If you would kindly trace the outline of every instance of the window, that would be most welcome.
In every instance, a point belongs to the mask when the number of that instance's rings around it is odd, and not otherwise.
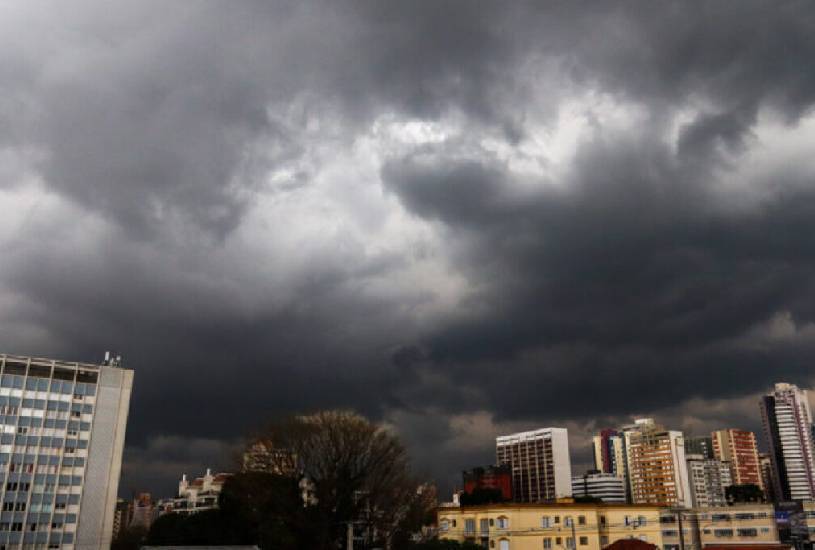
[[[582,546],[587,546],[588,544],[588,537],[586,536],[580,536],[579,539],[579,544]]]
[[[452,526],[455,528],[457,526],[457,522],[454,518],[452,521]]]
[[[602,516],[599,516],[600,525],[603,526],[607,525],[606,524],[606,518],[604,515],[600,515]]]
[[[648,539],[647,535],[640,535],[638,539],[644,542],[647,542],[648,540]]]
[[[721,521],[729,521],[730,519],[730,515],[728,514],[712,514],[712,521],[716,522]]]
[[[25,511],[26,509],[27,504],[24,502],[16,502],[14,508],[15,511]]]
[[[475,533],[475,519],[469,518],[471,519],[465,519],[464,530],[465,534],[470,534]]]
[[[541,524],[542,528],[549,528],[550,526],[550,518],[547,516],[543,516],[541,519]]]
[[[508,529],[509,527],[509,522],[508,518],[504,517],[499,517],[497,520],[497,525],[498,529]]]
[[[644,516],[640,515],[637,519],[637,525],[641,527],[642,526],[646,526],[647,524],[647,518]]]
[[[499,550],[510,550],[510,544],[508,540],[506,539],[502,539],[499,543]]]
[[[609,542],[609,537],[604,535],[600,537],[600,544],[601,548],[608,546]]]
[[[662,536],[665,537],[675,537],[679,536],[679,532],[676,530],[663,530],[662,532]]]
[[[582,516],[578,516],[578,525],[586,525],[586,517],[581,515]]]
[[[562,538],[560,537],[556,537],[555,540],[555,544],[559,546],[562,545]]]
[[[732,537],[733,535],[733,530],[731,529],[715,529],[714,532],[714,536],[719,538],[724,537]]]
[[[575,548],[575,546],[574,539],[571,537],[566,537],[566,547],[569,548]]]
[[[672,516],[661,516],[660,519],[660,523],[676,523],[677,521],[676,517],[671,515]]]
[[[742,528],[737,530],[737,532],[738,536],[747,537],[754,537],[758,536],[758,532],[756,528]]]
[[[448,531],[449,529],[449,521],[446,519],[444,519],[440,521],[440,530],[444,532]]]
[[[567,517],[564,519],[564,523],[566,527],[571,527],[572,525],[572,519],[571,517]]]
[[[735,519],[738,520],[751,520],[755,519],[755,514],[751,513],[736,513],[735,515]]]
[[[543,549],[548,550],[552,549],[552,539],[549,537],[543,539]]]
[[[770,531],[771,530],[767,527],[762,527],[761,529],[761,533],[769,533]],[[811,527],[810,529],[812,529]]]
[[[488,532],[490,524],[489,519],[485,518],[480,520],[480,531],[483,532]]]
[[[560,522],[560,516],[554,516],[554,524],[559,524]]]
[[[11,531],[22,531],[22,523],[20,522],[15,522],[11,524]]]

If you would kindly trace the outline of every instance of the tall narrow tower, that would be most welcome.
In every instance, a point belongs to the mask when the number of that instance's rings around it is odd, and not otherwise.
[[[812,500],[815,496],[815,465],[813,461],[812,426],[812,416],[806,392],[793,384],[777,383],[773,392],[764,396],[761,401],[761,407],[763,426],[772,465],[772,478],[776,498],[783,500]]]

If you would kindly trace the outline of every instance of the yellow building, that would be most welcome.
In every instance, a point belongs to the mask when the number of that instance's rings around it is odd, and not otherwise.
[[[778,539],[772,505],[755,504],[730,507],[682,510],[680,519],[677,511],[665,507],[642,505],[582,504],[578,503],[534,504],[505,503],[479,506],[439,508],[437,514],[440,538],[472,542],[498,550],[599,550],[620,539],[635,538],[656,545],[662,550],[679,550],[681,545],[679,523],[682,522],[685,550],[699,550],[708,544],[734,544],[776,543]]]

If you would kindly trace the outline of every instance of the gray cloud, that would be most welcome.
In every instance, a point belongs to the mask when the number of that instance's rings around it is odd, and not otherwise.
[[[141,2],[110,7],[88,1],[53,9],[28,3],[3,8],[0,18],[0,224],[0,344],[5,351],[95,361],[106,347],[116,347],[137,372],[123,487],[172,492],[180,468],[202,467],[269,415],[327,407],[353,407],[392,425],[406,436],[421,468],[447,482],[456,469],[491,460],[490,441],[497,432],[545,423],[570,425],[578,464],[585,459],[586,433],[635,413],[655,413],[690,430],[749,419],[743,404],[779,377],[808,384],[812,351],[813,173],[812,166],[815,10],[803,3],[684,4],[541,4],[256,2],[167,6]]]

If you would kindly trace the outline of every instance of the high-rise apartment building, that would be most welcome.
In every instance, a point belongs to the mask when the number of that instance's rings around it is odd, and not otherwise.
[[[651,421],[639,423],[639,429],[628,434],[628,446],[629,480],[632,503],[677,506],[690,506],[692,498],[690,490],[683,434],[679,431],[667,430]]]
[[[687,459],[692,499],[692,506],[697,507],[715,507],[727,505],[725,489],[731,485],[731,469],[729,464],[716,459],[708,458],[701,454],[688,454]]]
[[[752,484],[764,489],[764,484],[761,474],[756,438],[754,432],[736,429],[725,429],[712,432],[713,449],[715,458],[729,463],[731,470],[731,480],[733,485],[739,485]]]
[[[0,515],[0,548],[108,549],[110,545],[115,520],[117,496],[133,372],[119,367],[119,360],[107,358],[105,364],[99,365],[6,355],[0,355],[0,466],[2,511]]]
[[[593,437],[595,469],[600,472],[614,474],[620,477],[624,477],[624,458],[623,441],[618,431],[613,429],[602,429],[599,434]]]
[[[512,470],[513,497],[516,502],[540,502],[571,496],[571,468],[567,428],[545,428],[536,430],[501,436],[496,439],[497,464],[508,465]]]
[[[792,384],[778,383],[770,394],[764,396],[761,401],[762,420],[772,465],[772,473],[775,497],[781,500],[813,500],[815,496],[815,465],[813,461],[812,426],[812,416],[806,392]]]

